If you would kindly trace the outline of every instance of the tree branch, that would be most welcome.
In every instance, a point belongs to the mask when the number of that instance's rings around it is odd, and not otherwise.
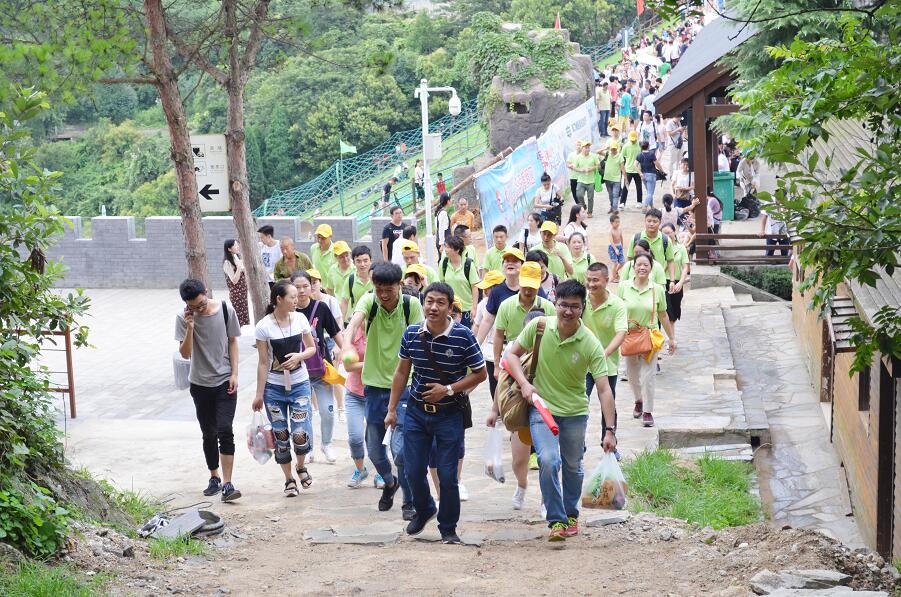
[[[263,39],[263,25],[267,17],[270,0],[258,0],[253,11],[253,17],[254,24],[249,35],[244,55],[241,61],[239,77],[240,77],[239,85],[242,87],[246,83],[254,64]]]
[[[158,81],[156,78],[146,77],[104,77],[97,79],[97,82],[103,84],[120,84],[143,85],[158,85]]]
[[[215,27],[211,27],[206,33],[202,40],[192,48],[181,39],[171,27],[167,26],[166,33],[168,38],[175,47],[178,54],[188,62],[193,64],[208,74],[218,83],[223,86],[227,86],[229,77],[226,73],[203,56],[200,53],[201,48],[212,36],[215,31]]]

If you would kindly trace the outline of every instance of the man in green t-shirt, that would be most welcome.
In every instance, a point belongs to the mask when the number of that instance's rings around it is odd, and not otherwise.
[[[626,176],[624,165],[624,160],[620,148],[619,142],[612,140],[607,147],[601,152],[606,153],[606,157],[604,166],[603,179],[608,195],[610,203],[610,208],[607,213],[618,213],[619,209],[619,204],[622,186],[622,182]]]
[[[487,249],[479,273],[480,277],[483,277],[487,271],[502,271],[503,257],[507,250],[507,245],[508,229],[502,224],[495,226],[492,232],[493,245]]]
[[[673,281],[677,280],[675,273],[675,247],[660,229],[662,213],[658,208],[649,208],[645,215],[645,229],[631,238],[627,243],[626,257],[631,260],[635,254],[635,244],[637,240],[646,240],[655,262],[665,266],[667,279]],[[667,290],[672,291],[675,282],[668,285]]]
[[[405,273],[409,267],[413,265],[421,265],[426,273],[425,287],[429,284],[439,281],[439,277],[435,269],[420,262],[420,249],[417,242],[406,240],[400,246],[405,265]]]
[[[638,141],[638,132],[633,130],[628,133],[628,140],[623,144],[622,151],[624,161],[625,177],[622,189],[620,200],[621,205],[625,207],[628,196],[628,188],[631,181],[635,182],[638,205],[642,207],[643,191],[643,183],[640,172],[640,166],[636,159],[641,151]]]
[[[507,351],[507,367],[521,389],[522,396],[530,405],[530,430],[539,465],[539,483],[547,512],[546,519],[550,528],[548,541],[561,541],[579,533],[578,517],[583,478],[582,460],[585,447],[589,407],[584,385],[587,373],[593,375],[605,421],[615,421],[615,407],[607,376],[607,363],[602,345],[583,323],[581,317],[586,305],[586,288],[575,280],[567,280],[558,285],[556,291],[556,317],[538,318],[529,323]],[[544,326],[533,384],[529,383],[520,361],[535,346],[539,324]],[[559,427],[558,436],[553,434],[534,405],[539,395]],[[617,442],[614,427],[606,426],[603,431],[603,447],[606,452],[615,451]]]
[[[318,270],[322,276],[322,282],[325,290],[333,294],[335,289],[331,286],[332,274],[333,270],[337,268],[337,259],[333,249],[332,237],[333,233],[331,226],[327,224],[320,224],[315,231],[315,235],[316,243],[311,246],[310,255],[314,268]]]
[[[572,169],[577,182],[576,191],[576,201],[587,209],[589,218],[593,218],[594,194],[594,183],[595,175],[600,165],[600,157],[595,153],[591,152],[591,141],[581,141],[576,143],[579,145],[579,152],[572,160]]]
[[[386,432],[384,420],[388,410],[393,375],[399,361],[398,353],[401,339],[408,326],[423,321],[423,311],[419,299],[401,294],[402,273],[400,267],[393,263],[379,262],[372,267],[372,280],[374,291],[366,294],[358,300],[345,337],[354,338],[358,328],[362,327],[368,339],[361,378],[364,385],[364,395],[366,406],[366,444],[369,457],[385,484],[378,506],[379,512],[392,509],[395,494],[400,487],[403,495],[402,513],[405,520],[411,520],[415,514],[412,504],[412,496],[404,474],[403,461],[403,425],[408,392],[404,392],[397,410],[397,423],[390,442],[397,473],[393,474],[386,448],[382,443]],[[352,360],[355,353],[352,348],[344,351],[343,358]]]
[[[332,250],[336,260],[335,267],[327,274],[323,272],[323,276],[327,276],[334,295],[339,299],[339,305],[343,294],[342,289],[347,289],[347,280],[351,274],[353,274],[355,269],[352,259],[352,252],[350,247],[343,239],[332,243]],[[345,323],[347,321],[349,314],[342,311]]]
[[[348,276],[337,290],[337,295],[341,300],[341,311],[348,319],[355,309],[356,305],[365,294],[373,289],[371,274],[372,261],[370,247],[361,244],[352,250],[351,255],[356,270]]]
[[[545,253],[548,258],[548,271],[562,279],[568,278],[572,273],[572,256],[566,244],[556,240],[558,228],[555,222],[545,221],[540,228],[542,243],[533,249]]]

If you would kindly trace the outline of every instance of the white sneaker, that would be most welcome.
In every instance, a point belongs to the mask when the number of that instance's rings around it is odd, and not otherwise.
[[[321,450],[325,458],[327,463],[332,464],[336,462],[336,457],[330,444],[325,444],[321,446]]]
[[[541,518],[546,520],[547,514],[547,510],[544,503],[542,503],[540,507],[541,514]]]
[[[346,422],[345,411],[344,409],[338,409],[338,421],[343,423]]]
[[[526,489],[520,487],[518,485],[512,498],[513,510],[522,510],[526,493]]]
[[[460,501],[468,501],[469,497],[468,491],[467,491],[465,486],[461,483],[458,483],[459,497]]]

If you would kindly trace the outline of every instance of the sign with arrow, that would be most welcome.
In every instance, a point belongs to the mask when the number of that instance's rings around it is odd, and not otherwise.
[[[227,162],[227,149],[225,135],[218,134],[208,135],[191,135],[192,150],[198,189],[198,195],[201,211],[206,212],[222,212],[230,210],[228,169]]]

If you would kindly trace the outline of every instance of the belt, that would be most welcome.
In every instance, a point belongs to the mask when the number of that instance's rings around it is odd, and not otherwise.
[[[411,397],[408,401],[408,403],[429,414],[434,414],[447,412],[449,410],[458,410],[461,408],[458,397],[454,400],[450,402],[431,403],[424,401],[415,399]]]

